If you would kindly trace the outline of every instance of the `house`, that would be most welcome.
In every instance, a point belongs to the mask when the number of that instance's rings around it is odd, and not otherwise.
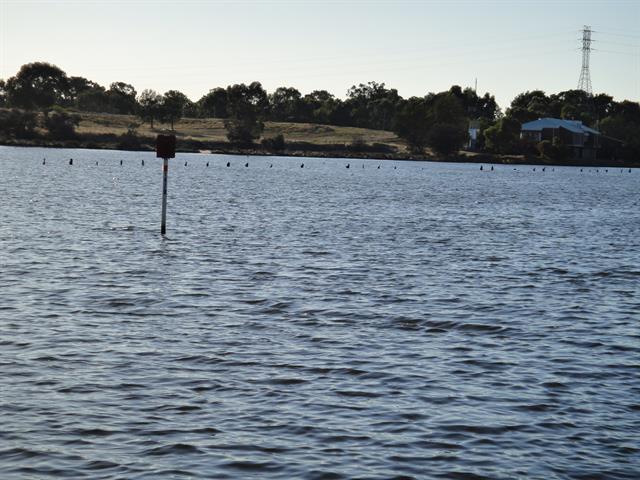
[[[571,150],[573,159],[578,159],[595,160],[597,149],[600,148],[600,141],[601,133],[582,124],[581,121],[550,118],[543,118],[530,122],[526,123],[521,126],[521,138],[537,143],[546,140],[552,142],[555,140]]]

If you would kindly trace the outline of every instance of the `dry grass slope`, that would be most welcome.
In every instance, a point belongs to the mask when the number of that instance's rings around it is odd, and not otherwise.
[[[377,143],[391,145],[397,148],[401,151],[405,149],[404,142],[391,132],[359,128],[300,123],[266,122],[263,137],[272,137],[282,133],[286,141],[297,142],[307,142],[315,144],[350,144],[357,140],[369,144]],[[139,118],[127,115],[88,113],[80,113],[82,119],[77,131],[81,133],[94,134],[125,134],[130,125],[139,125],[137,131],[140,136],[152,137],[159,133],[166,132],[170,125],[155,123],[153,130],[148,123],[142,124]],[[203,141],[227,141],[223,119],[206,118],[208,119],[184,118],[175,124],[175,134],[179,137]]]

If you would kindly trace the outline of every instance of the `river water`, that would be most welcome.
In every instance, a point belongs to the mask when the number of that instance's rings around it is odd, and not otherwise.
[[[330,159],[257,158],[187,154],[170,161],[168,235],[160,237],[161,163],[152,153],[0,148],[0,479],[277,479],[418,478],[475,479],[640,479],[640,170],[542,168],[462,164]]]

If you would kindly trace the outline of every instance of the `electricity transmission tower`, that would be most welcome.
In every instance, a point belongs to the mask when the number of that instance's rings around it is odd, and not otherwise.
[[[578,85],[578,90],[582,90],[586,93],[590,95],[592,94],[592,88],[590,76],[589,64],[591,48],[591,35],[592,31],[590,26],[584,26],[583,30],[582,45],[582,67]]]

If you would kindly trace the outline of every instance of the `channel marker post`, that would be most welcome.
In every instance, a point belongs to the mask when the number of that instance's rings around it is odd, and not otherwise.
[[[156,158],[163,158],[163,179],[162,202],[161,231],[161,235],[166,235],[166,218],[167,196],[168,164],[168,158],[175,158],[176,139],[175,135],[158,135],[156,141]]]

